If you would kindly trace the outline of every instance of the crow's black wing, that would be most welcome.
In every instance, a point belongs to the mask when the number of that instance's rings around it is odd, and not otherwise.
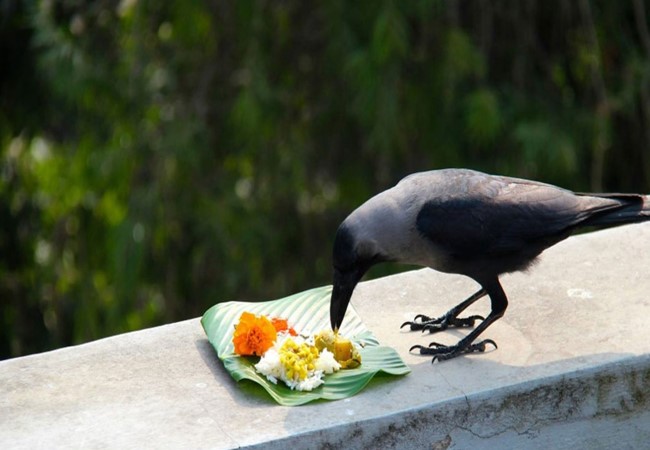
[[[614,199],[579,196],[569,191],[547,184],[513,178],[491,176],[474,172],[452,177],[442,186],[439,182],[433,189],[434,193],[421,209],[417,217],[416,226],[420,233],[457,258],[489,258],[512,255],[521,252],[536,253],[566,237],[574,227],[595,214],[620,207],[620,202]]]

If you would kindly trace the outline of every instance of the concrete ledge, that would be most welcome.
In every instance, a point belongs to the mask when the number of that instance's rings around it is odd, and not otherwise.
[[[465,333],[452,330],[433,336],[399,330],[399,324],[419,313],[440,314],[474,292],[476,286],[471,280],[422,269],[361,284],[352,301],[363,320],[383,344],[396,348],[413,370],[406,378],[380,378],[355,397],[337,402],[321,402],[294,408],[278,406],[253,385],[230,380],[203,335],[198,319],[122,335],[67,349],[0,362],[0,448],[204,448],[225,449],[242,447],[305,448],[644,448],[650,439],[650,224],[630,226],[574,237],[547,251],[531,273],[506,276],[502,282],[511,302],[505,317],[484,333],[499,344],[499,350],[432,365],[429,358],[408,354],[409,346],[434,340],[451,344]],[[485,313],[489,308],[485,299],[468,313]]]

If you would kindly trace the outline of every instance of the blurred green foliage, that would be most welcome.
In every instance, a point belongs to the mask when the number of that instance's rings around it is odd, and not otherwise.
[[[213,303],[232,299],[267,300],[330,281],[330,245],[338,223],[363,200],[412,171],[460,166],[553,182],[576,190],[650,191],[650,35],[645,1],[451,1],[435,0],[343,2],[264,1],[132,0],[3,0],[0,9],[0,358],[21,355],[199,315]]]

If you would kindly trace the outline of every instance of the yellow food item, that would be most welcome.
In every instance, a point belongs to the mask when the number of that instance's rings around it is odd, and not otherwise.
[[[345,361],[352,359],[353,353],[353,347],[351,341],[347,340],[338,340],[340,341],[335,341],[333,354],[335,355],[335,359]]]
[[[336,361],[340,364],[342,369],[358,367],[361,363],[361,356],[356,348],[351,341],[338,335],[338,333],[331,330],[325,330],[315,335],[314,342],[315,346],[321,351],[325,348],[333,354]]]
[[[315,362],[318,358],[319,354],[319,350],[315,347],[304,343],[299,344],[289,337],[284,343],[280,349],[279,354],[280,361],[285,368],[287,376],[290,380],[299,381],[305,380],[310,372],[315,369]]]

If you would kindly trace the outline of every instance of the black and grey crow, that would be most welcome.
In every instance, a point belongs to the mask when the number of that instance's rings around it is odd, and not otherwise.
[[[434,342],[427,347],[415,345],[410,350],[419,349],[420,354],[433,355],[433,360],[446,360],[465,353],[484,351],[488,343],[497,346],[491,339],[475,343],[478,336],[505,313],[508,301],[499,281],[499,275],[527,269],[545,249],[566,238],[578,228],[590,226],[609,226],[650,220],[650,196],[635,194],[578,194],[552,185],[521,179],[490,175],[466,169],[444,169],[412,174],[403,179],[395,186],[371,198],[350,214],[338,228],[333,247],[333,288],[330,307],[331,326],[335,331],[340,327],[354,289],[366,271],[375,264],[388,261],[425,266],[442,272],[466,275],[480,284],[481,289],[438,319],[421,314],[403,325],[415,330],[441,331],[451,327],[473,327],[476,320],[482,320],[479,325],[455,345],[445,346]],[[491,313],[485,318],[478,316],[459,318],[460,313],[487,294],[491,301]]]

